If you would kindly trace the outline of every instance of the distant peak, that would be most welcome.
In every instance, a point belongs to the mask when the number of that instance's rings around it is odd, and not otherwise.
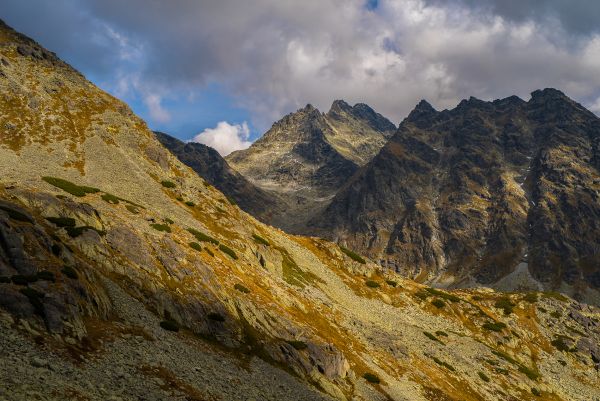
[[[416,106],[410,113],[406,119],[406,120],[414,123],[420,126],[427,123],[431,117],[436,115],[438,112],[425,100],[421,100]]]
[[[531,93],[532,100],[543,99],[570,99],[563,92],[557,89],[553,88],[546,88],[541,90],[537,90]]]
[[[334,100],[331,106],[331,110],[349,110],[352,108],[348,103],[343,100],[339,99],[341,100]]]
[[[428,102],[426,100],[422,99],[416,106],[414,110],[422,112],[436,112],[435,108]]]
[[[299,110],[304,111],[308,111],[308,112],[312,111],[317,110],[312,104],[309,103],[303,108]]]

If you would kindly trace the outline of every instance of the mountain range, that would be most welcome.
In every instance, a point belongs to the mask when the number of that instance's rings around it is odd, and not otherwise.
[[[284,119],[286,126],[300,127],[299,140],[267,160],[279,161],[307,185],[324,176],[324,183],[306,191],[271,168],[267,182],[243,173],[239,154],[224,160],[208,147],[183,143],[153,131],[122,102],[99,89],[53,53],[0,21],[0,351],[0,399],[15,400],[340,400],[375,401],[400,400],[592,400],[600,397],[597,383],[600,366],[600,309],[562,294],[548,291],[500,292],[481,287],[444,291],[399,275],[393,261],[403,261],[402,253],[380,265],[381,227],[410,210],[406,233],[421,233],[428,248],[426,219],[432,206],[425,202],[429,193],[461,205],[481,194],[488,180],[509,180],[481,170],[490,165],[506,176],[526,168],[530,156],[536,178],[524,199],[556,206],[556,216],[539,212],[530,222],[548,231],[543,251],[553,256],[555,242],[568,248],[572,255],[587,255],[582,238],[594,239],[592,191],[582,189],[596,168],[595,116],[555,91],[540,92],[527,104],[514,98],[494,104],[468,100],[464,117],[454,120],[455,111],[437,113],[424,103],[392,134],[387,123],[365,106],[336,105],[340,110],[323,115],[310,106]],[[319,238],[289,234],[266,223],[270,202],[285,206],[292,196],[320,206],[302,215],[304,228],[331,231],[344,246]],[[403,179],[415,179],[385,221],[369,220],[389,211],[376,208],[389,201],[390,181],[376,181],[381,199],[365,202],[361,178],[385,164],[384,155]],[[369,247],[362,226],[337,209],[354,187],[357,213],[372,227]],[[569,242],[551,235],[572,210],[573,196],[590,219],[565,227]],[[340,128],[343,113],[372,128],[359,135],[381,135],[380,142],[346,140],[359,132]],[[474,205],[459,209],[466,217],[454,218],[467,247],[478,249],[469,219]],[[499,238],[512,238],[522,230],[522,216],[514,217],[505,207]],[[494,153],[503,146],[521,149],[507,167],[494,167],[504,159]],[[303,155],[312,169],[295,168],[290,160]],[[276,124],[258,147],[277,150],[265,142],[284,126]],[[502,121],[516,125],[501,136],[494,127]],[[445,229],[430,230],[447,249]],[[512,189],[501,199],[523,205]],[[462,135],[452,129],[459,122],[473,131]],[[536,237],[525,243],[532,251],[545,237]],[[490,131],[506,141],[501,147],[490,139]],[[331,211],[330,219],[315,220],[325,209]],[[242,209],[265,208],[254,217]],[[422,263],[422,270],[448,266]],[[460,162],[474,169],[453,171]],[[442,257],[435,245],[430,261]],[[317,159],[302,149],[319,151]],[[519,139],[525,131],[531,143]],[[415,261],[426,253],[414,252]],[[465,197],[460,190],[473,187]]]

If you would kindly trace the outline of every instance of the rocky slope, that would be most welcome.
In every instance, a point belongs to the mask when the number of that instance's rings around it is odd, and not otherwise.
[[[599,397],[600,310],[552,293],[504,294],[482,289],[449,292],[436,290],[402,278],[353,253],[323,240],[288,235],[261,223],[228,202],[222,194],[169,153],[127,106],[97,88],[52,54],[0,23],[0,390],[0,399],[13,400],[282,400],[592,400]]]
[[[493,284],[505,289],[558,289],[592,302],[599,302],[600,254],[600,119],[556,89],[535,91],[528,103],[516,97],[489,102],[472,98],[461,102],[455,109],[438,112],[423,100],[402,123],[397,133],[375,158],[347,183],[324,212],[313,220],[311,230],[365,252],[385,266],[421,281],[435,282],[439,285],[468,286],[476,283]]]
[[[371,159],[393,133],[395,129],[393,124],[364,104],[358,104],[353,107],[340,100],[334,102],[329,112],[325,115],[311,105],[286,116],[277,123],[248,149],[234,152],[226,157],[231,166],[260,188],[280,194],[286,203],[285,212],[273,216],[268,222],[291,232],[302,226],[305,220],[326,204],[345,181],[362,165]]]
[[[157,140],[183,163],[188,166],[209,183],[225,194],[231,202],[236,203],[239,207],[262,221],[271,221],[274,215],[283,214],[283,202],[276,193],[264,191],[251,183],[236,171],[232,169],[224,158],[215,150],[208,146],[198,143],[185,143],[164,133],[155,132]]]

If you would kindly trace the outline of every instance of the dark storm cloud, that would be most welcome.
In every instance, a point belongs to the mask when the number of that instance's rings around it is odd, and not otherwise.
[[[521,23],[530,20],[544,23],[553,19],[559,21],[568,32],[579,34],[587,34],[600,31],[600,1],[596,0],[425,0],[429,4],[448,6],[460,6],[467,7],[494,15],[499,15],[509,20]]]
[[[333,99],[343,98],[350,102],[366,102],[397,122],[423,97],[439,108],[451,107],[469,95],[490,99],[516,94],[525,98],[534,89],[551,86],[560,88],[595,110],[600,110],[600,38],[593,21],[599,20],[596,2],[462,0],[458,1],[430,0],[307,0],[202,1],[182,0],[84,0],[40,1],[8,0],[1,13],[8,22],[69,59],[86,73],[96,74],[118,93],[138,92],[157,121],[167,121],[170,116],[160,103],[164,97],[193,97],[209,83],[216,83],[242,106],[251,111],[255,124],[263,128],[283,114],[309,102],[325,110]]]

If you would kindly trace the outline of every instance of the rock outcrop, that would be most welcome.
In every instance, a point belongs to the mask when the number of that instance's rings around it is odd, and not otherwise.
[[[263,221],[270,221],[274,215],[278,215],[284,212],[282,202],[277,193],[265,191],[250,182],[240,174],[229,166],[227,162],[217,151],[210,147],[199,143],[190,142],[186,143],[164,133],[155,132],[157,139],[182,162],[191,168],[199,175],[226,195],[230,201],[234,202],[243,210]]]
[[[358,168],[372,158],[392,134],[396,128],[393,124],[364,104],[358,104],[352,107],[343,101],[339,100],[334,102],[329,112],[325,115],[311,105],[286,116],[277,123],[248,149],[234,152],[226,157],[229,164],[251,182],[264,190],[280,194],[285,203],[285,209],[266,222],[293,232],[304,226],[306,219],[325,206],[340,187]]]
[[[312,220],[310,232],[317,233],[362,251],[389,268],[419,280],[454,286],[471,285],[475,282],[492,285],[502,279],[516,290],[523,281],[508,283],[510,276],[522,263],[533,279],[528,289],[557,289],[591,300],[598,295],[585,289],[599,290],[600,262],[600,177],[598,160],[600,156],[600,119],[556,89],[535,91],[527,102],[515,97],[489,102],[472,98],[461,102],[455,109],[438,112],[423,100],[402,123],[398,131],[375,158],[352,177],[337,194],[327,209]]]

